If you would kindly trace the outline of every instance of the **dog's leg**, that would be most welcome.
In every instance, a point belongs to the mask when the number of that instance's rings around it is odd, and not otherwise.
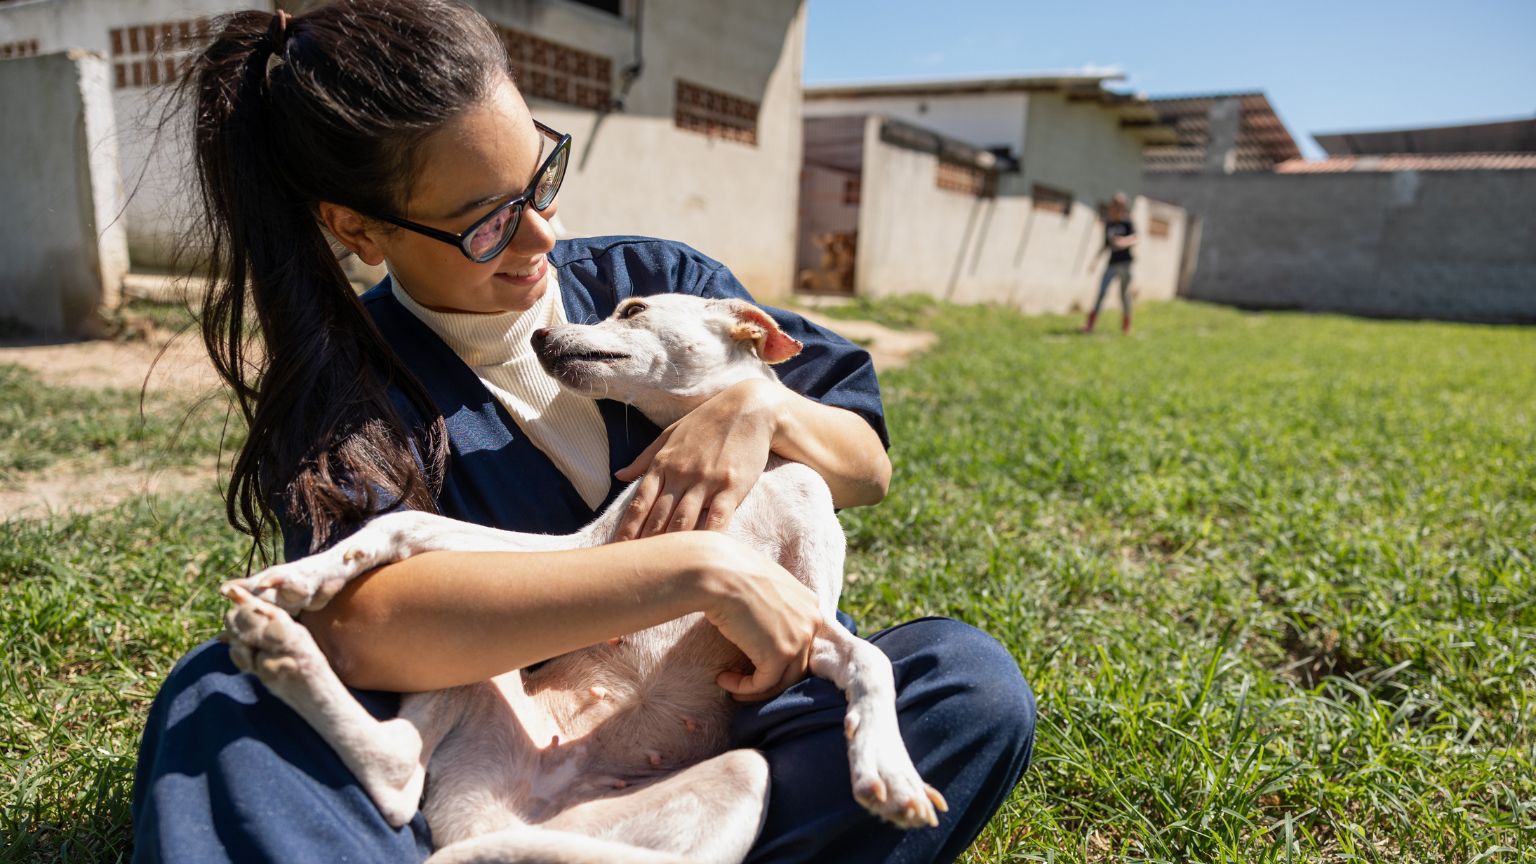
[[[378,517],[328,550],[266,569],[250,577],[232,582],[293,614],[303,610],[311,611],[324,607],[347,582],[371,569],[428,551],[441,550],[472,551],[538,551],[567,549],[590,545],[585,532],[569,535],[541,535],[504,531],[421,511],[400,511]]]
[[[695,860],[671,854],[564,832],[534,827],[520,827],[484,835],[445,847],[430,857],[426,864],[696,864]]]
[[[778,562],[818,594],[826,621],[812,646],[811,673],[832,682],[845,693],[850,704],[845,723],[854,796],[870,812],[899,826],[907,828],[938,824],[936,811],[948,808],[941,794],[922,781],[901,738],[896,713],[894,679],[888,658],[874,646],[852,635],[834,618],[842,583],[846,545],[826,485],[814,471],[800,464],[775,462],[744,501],[733,526],[733,530],[776,531],[781,541]]]
[[[941,793],[924,782],[915,767],[900,734],[895,704],[896,692],[889,659],[873,645],[853,635],[833,619],[816,638],[811,658],[811,673],[831,681],[845,693],[849,703],[845,726],[854,796],[868,811],[904,829],[938,824],[937,811],[947,812],[947,805]]]
[[[433,749],[453,724],[452,700],[441,699],[442,693],[422,694],[406,697],[401,717],[381,722],[366,711],[340,681],[308,631],[283,610],[247,592],[241,585],[227,585],[223,593],[235,604],[226,617],[225,638],[229,641],[231,657],[237,668],[255,674],[272,693],[295,710],[330,744],[394,827],[405,825],[417,811],[425,778],[425,767]]]
[[[622,794],[613,795],[571,807],[543,824],[548,828],[681,856],[701,864],[734,864],[744,859],[760,828],[766,809],[769,770],[762,755],[752,750],[733,750]]]

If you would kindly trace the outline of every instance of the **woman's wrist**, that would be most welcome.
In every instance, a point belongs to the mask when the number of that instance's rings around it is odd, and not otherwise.
[[[771,450],[777,452],[789,439],[794,418],[792,401],[802,398],[780,383],[755,379],[741,382],[731,387],[737,398],[737,409],[741,415],[753,418],[767,429]]]
[[[712,616],[740,594],[736,570],[720,564],[740,555],[739,551],[731,548],[735,542],[722,533],[711,531],[690,531],[662,535],[673,538],[683,547],[677,559],[681,566],[677,570],[686,583],[690,609]]]

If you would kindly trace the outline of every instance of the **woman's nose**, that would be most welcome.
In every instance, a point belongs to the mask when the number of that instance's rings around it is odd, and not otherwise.
[[[525,207],[518,227],[509,248],[515,247],[518,253],[524,257],[547,252],[552,249],[557,238],[550,220],[554,217],[558,206],[558,199],[542,212],[536,210],[531,206]]]

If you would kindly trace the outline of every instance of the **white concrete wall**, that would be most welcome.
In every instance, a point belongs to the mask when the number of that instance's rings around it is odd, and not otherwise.
[[[1133,297],[1140,299],[1170,299],[1176,295],[1188,227],[1188,217],[1184,210],[1172,204],[1142,196],[1132,206],[1132,223],[1138,233],[1138,244],[1133,248],[1132,287]],[[1151,223],[1155,217],[1168,223],[1168,234],[1161,238],[1151,236]]]
[[[1005,190],[1029,195],[1033,184],[1040,183],[1070,192],[1089,207],[1096,207],[1120,191],[1132,198],[1140,193],[1142,182],[1142,156],[1140,140],[1133,134],[1121,128],[1118,112],[1093,100],[1071,101],[1063,93],[1034,93],[1029,106],[1029,133],[1024,151],[1023,169],[1018,188]]]
[[[1006,146],[1016,155],[1024,152],[1030,94],[1024,92],[966,95],[922,96],[873,96],[865,98],[807,98],[804,111],[806,117],[827,117],[854,114],[880,114],[933,130],[983,149]]]
[[[1103,226],[1094,208],[1078,200],[1067,215],[1035,209],[1033,199],[1022,194],[983,198],[936,188],[937,156],[884,144],[879,137],[879,116],[867,120],[856,276],[856,293],[873,297],[920,293],[961,303],[994,302],[1010,304],[1027,313],[1063,313],[1091,306],[1103,267]],[[1142,238],[1134,253],[1139,263],[1134,269],[1133,289],[1142,300],[1170,299],[1175,294],[1183,231],[1182,213],[1170,205],[1137,202],[1134,220]],[[1151,238],[1145,234],[1146,214],[1154,210],[1173,219],[1168,238]]]
[[[154,135],[160,116],[159,90],[147,88],[112,89],[119,136],[117,144],[121,173],[128,197],[124,221],[131,258],[135,267],[155,267],[167,265],[180,245],[191,209],[191,158],[184,130],[171,126],[159,140]],[[55,51],[73,47],[84,48],[111,59],[110,31],[115,28],[192,19],[252,8],[273,9],[272,0],[35,0],[0,6],[0,42],[24,38],[38,38],[41,51]]]
[[[93,335],[99,327],[101,309],[116,306],[129,259],[122,223],[115,218],[122,204],[108,63],[98,55],[75,50],[0,62],[0,105],[6,106],[5,122],[0,124],[0,161],[7,166],[4,206],[0,208],[0,317],[51,335]]]
[[[644,5],[643,72],[629,94],[624,111],[603,116],[557,103],[529,100],[535,114],[545,122],[574,136],[573,160],[560,197],[560,219],[573,235],[640,234],[680,240],[725,263],[755,296],[787,296],[793,284],[801,154],[801,71],[803,63],[804,7],[800,0],[650,0]],[[617,71],[633,59],[633,30],[629,23],[568,2],[480,2],[476,3],[491,19],[548,39],[610,56]],[[756,146],[685,132],[674,124],[675,91],[678,78],[760,104]]]

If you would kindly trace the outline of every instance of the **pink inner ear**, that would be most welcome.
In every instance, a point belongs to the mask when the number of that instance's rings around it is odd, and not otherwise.
[[[760,309],[744,301],[735,300],[731,302],[732,312],[742,322],[752,324],[762,329],[764,335],[756,341],[758,352],[761,359],[768,364],[776,364],[792,358],[802,350],[803,345],[783,332],[775,320]]]
[[[803,348],[803,344],[788,336],[776,327],[770,331],[759,349],[760,357],[767,363],[771,365],[783,362],[797,355]]]

